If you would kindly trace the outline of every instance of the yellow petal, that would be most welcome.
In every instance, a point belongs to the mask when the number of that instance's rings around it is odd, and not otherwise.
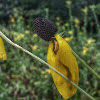
[[[73,54],[72,55],[71,49],[67,42],[61,37],[59,35],[55,35],[57,42],[55,42],[55,48],[54,48],[54,44],[52,43],[49,44],[48,52],[47,56],[47,60],[48,64],[49,64],[59,71],[60,72],[71,80],[76,84],[78,85],[79,77],[79,72],[77,63],[76,59]],[[59,75],[52,70],[51,69],[51,73],[55,84],[59,92],[65,100],[66,99],[67,99],[74,95],[76,93],[77,89],[64,79]],[[56,53],[54,52],[55,50],[53,49],[57,49],[57,48],[58,46],[58,50],[56,50]]]
[[[0,38],[0,59],[5,60],[7,60],[5,49],[3,41],[1,37]]]

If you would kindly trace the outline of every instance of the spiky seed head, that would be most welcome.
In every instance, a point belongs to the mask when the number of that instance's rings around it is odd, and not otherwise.
[[[56,24],[55,24],[51,21],[49,19],[43,18],[36,18],[34,21],[34,32],[36,32],[38,36],[47,41],[50,41],[51,39],[54,35],[54,33],[55,35],[58,30]]]

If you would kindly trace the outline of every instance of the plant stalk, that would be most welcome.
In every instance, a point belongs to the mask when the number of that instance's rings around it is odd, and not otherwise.
[[[0,31],[0,36],[4,39],[9,43],[15,47],[18,48],[28,54],[42,63],[47,66],[58,74],[71,84],[84,94],[91,100],[95,100],[92,96],[87,93],[82,89],[78,86],[65,76],[58,71],[47,63],[46,62],[35,55],[22,47],[14,43],[9,39]]]
[[[100,77],[88,64],[87,65],[83,59],[82,59],[72,50],[72,52],[77,59],[85,65],[85,67],[86,67],[97,77],[100,81]]]

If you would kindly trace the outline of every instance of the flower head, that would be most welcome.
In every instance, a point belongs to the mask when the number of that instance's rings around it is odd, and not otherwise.
[[[31,32],[29,30],[25,30],[25,33],[28,34]]]
[[[58,30],[56,24],[53,23],[53,22],[48,19],[44,18],[36,18],[34,21],[34,31],[36,32],[38,36],[47,41],[50,41],[51,39]]]
[[[88,50],[89,49],[84,46],[83,47],[83,51],[82,54],[85,55],[86,55],[86,54]]]
[[[74,32],[70,30],[69,32],[68,30],[68,34],[72,35],[73,33]]]
[[[93,5],[88,6],[92,9],[93,9],[97,6]]]
[[[33,51],[37,50],[38,46],[36,45],[31,45],[32,50],[35,50]]]
[[[15,21],[15,19],[13,18],[11,18],[11,23],[14,23]]]
[[[60,17],[55,18],[58,20],[60,20]]]
[[[20,34],[15,38],[14,39],[15,41],[19,41],[23,39],[24,38],[24,34],[20,33],[22,34]]]
[[[77,18],[75,18],[74,21],[76,24],[79,24],[79,19]]]
[[[28,28],[31,26],[29,25],[25,26]]]
[[[85,8],[81,10],[85,13],[87,13],[88,12],[88,8],[86,6]]]
[[[65,2],[67,3],[66,4],[70,5],[72,2],[69,0]]]
[[[69,25],[69,23],[66,23],[65,26],[68,27]]]
[[[87,45],[91,45],[90,44],[95,42],[95,40],[93,39],[88,39],[87,41]]]

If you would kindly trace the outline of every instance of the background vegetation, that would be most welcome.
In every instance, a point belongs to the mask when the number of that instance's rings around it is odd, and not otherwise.
[[[0,3],[0,31],[1,31],[9,38],[16,43],[20,45],[26,49],[32,52],[41,58],[46,61],[47,52],[48,46],[49,43],[41,39],[34,33],[33,24],[34,19],[38,17],[45,17],[55,22],[58,27],[59,31],[57,32],[59,33],[63,32],[63,36],[68,43],[69,43],[73,50],[91,66],[96,72],[100,74],[100,23],[99,19],[100,15],[100,0],[73,0],[69,1],[63,0],[1,0]],[[8,58],[6,63],[4,64],[0,64],[0,100],[9,100],[7,99],[14,100],[63,100],[62,98],[55,87],[53,82],[52,77],[48,68],[36,60],[19,50],[4,41]],[[78,61],[79,68],[80,72],[80,79],[79,86],[85,90],[97,100],[99,100],[100,98],[100,81],[87,69]],[[79,91],[77,91],[77,93],[71,98],[68,100],[88,100],[88,98],[83,94]]]

